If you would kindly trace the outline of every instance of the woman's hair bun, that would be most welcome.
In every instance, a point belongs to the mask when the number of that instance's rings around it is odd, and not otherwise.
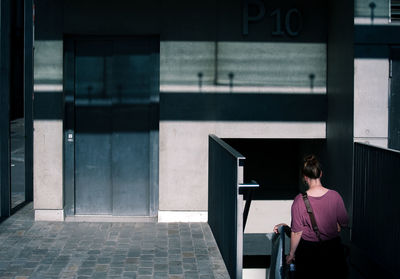
[[[302,174],[310,178],[315,179],[320,178],[322,173],[322,170],[319,162],[316,156],[312,154],[311,155],[307,155],[304,159],[302,171]]]

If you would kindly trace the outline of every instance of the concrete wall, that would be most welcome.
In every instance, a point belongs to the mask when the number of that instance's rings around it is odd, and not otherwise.
[[[208,93],[212,94],[249,93],[264,93],[287,94],[288,101],[293,94],[326,94],[326,8],[322,1],[300,1],[293,7],[279,1],[271,2],[265,17],[249,25],[249,34],[244,36],[242,32],[243,22],[241,1],[203,1],[199,2],[177,1],[172,2],[158,1],[135,2],[126,0],[108,1],[60,1],[38,0],[36,4],[35,79],[35,96],[42,96],[41,100],[51,100],[62,105],[62,98],[58,98],[62,92],[63,62],[62,38],[64,34],[85,35],[107,35],[124,36],[156,34],[160,36],[160,93],[168,99],[168,93]],[[215,118],[208,121],[193,119],[160,119],[159,194],[159,210],[202,211],[207,210],[207,139],[210,132],[222,137],[295,138],[325,138],[324,118],[316,121],[292,119],[242,119],[235,121]],[[38,117],[35,123],[35,178],[35,208],[59,209],[60,204],[49,201],[46,193],[62,195],[62,123],[62,108],[60,113],[51,117]],[[293,8],[298,8],[303,18],[303,24],[298,36],[274,35],[274,17],[269,17],[275,8],[282,8],[283,13]],[[37,102],[35,106],[39,114],[46,104]],[[173,106],[159,108],[165,111],[174,111]],[[295,103],[286,108],[288,112],[296,109]],[[264,113],[262,109],[254,114]],[[48,175],[51,168],[55,171]],[[189,112],[194,108],[187,107]]]
[[[34,63],[34,87],[35,101],[34,116],[34,148],[33,152],[34,156],[34,198],[35,220],[64,220],[63,204],[63,121],[59,116],[59,112],[53,113],[49,106],[54,106],[54,103],[48,102],[47,104],[41,100],[49,100],[53,99],[62,100],[63,68],[63,44],[61,40],[38,40],[35,42]]]
[[[64,216],[63,209],[63,149],[62,130],[62,121],[48,120],[41,121],[37,119],[34,123],[34,198],[35,220],[63,220]]]
[[[162,121],[160,124],[160,210],[207,210],[208,160],[208,134],[214,134],[222,138],[325,138],[325,123],[322,122],[318,123],[258,122],[254,123],[240,122],[226,122],[222,121],[214,122],[168,121]]]
[[[355,41],[354,62],[354,141],[377,145],[383,147],[387,147],[388,141],[388,113],[389,79],[389,47],[383,44],[386,30],[382,29],[382,40],[377,44],[374,42],[368,42],[368,39],[361,41]],[[368,34],[368,28],[373,28],[374,25],[387,25],[390,21],[390,0],[384,0],[370,1],[362,0],[355,0],[354,19],[357,32]],[[362,28],[357,28],[366,24],[370,25]],[[358,37],[356,32],[356,39]]]
[[[375,0],[373,1],[369,0],[354,0],[354,24],[385,24],[389,23],[390,0]]]
[[[383,147],[387,147],[388,141],[388,110],[389,88],[389,50],[387,46],[378,46],[358,45],[355,49],[354,70],[354,141],[359,142],[363,142]]]

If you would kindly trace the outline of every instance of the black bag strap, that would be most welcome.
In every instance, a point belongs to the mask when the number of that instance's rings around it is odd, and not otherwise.
[[[322,241],[321,238],[320,234],[316,221],[311,205],[309,201],[308,196],[306,192],[305,191],[302,195],[307,211],[310,217],[311,222],[312,226],[313,229],[316,234],[319,241]]]

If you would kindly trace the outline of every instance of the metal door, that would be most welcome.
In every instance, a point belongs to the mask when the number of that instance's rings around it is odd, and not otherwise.
[[[83,215],[149,216],[154,214],[154,200],[157,160],[150,160],[157,157],[158,144],[155,136],[158,129],[157,101],[158,97],[158,62],[157,47],[152,39],[108,39],[74,40],[74,65],[73,69],[74,89],[74,194],[74,214]]]

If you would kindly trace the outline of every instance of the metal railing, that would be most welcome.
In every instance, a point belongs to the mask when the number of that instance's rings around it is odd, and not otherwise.
[[[400,258],[397,249],[400,238],[400,204],[399,200],[400,194],[400,152],[394,150],[386,149],[358,143],[355,143],[354,150],[354,181],[353,222],[351,239],[354,246],[360,251],[359,254],[362,259],[357,261],[364,266],[359,266],[359,269],[370,275],[378,272],[380,278],[400,278],[400,272],[398,268],[400,265]],[[383,272],[387,273],[389,277],[384,277]]]
[[[243,184],[243,170],[245,157],[222,140],[214,135],[209,135],[209,154],[208,205],[208,222],[212,231],[231,278],[242,278],[243,258],[243,238],[244,226],[251,200],[251,198],[245,206],[247,214],[244,214],[243,207],[243,192],[251,188],[258,187],[257,183]]]

